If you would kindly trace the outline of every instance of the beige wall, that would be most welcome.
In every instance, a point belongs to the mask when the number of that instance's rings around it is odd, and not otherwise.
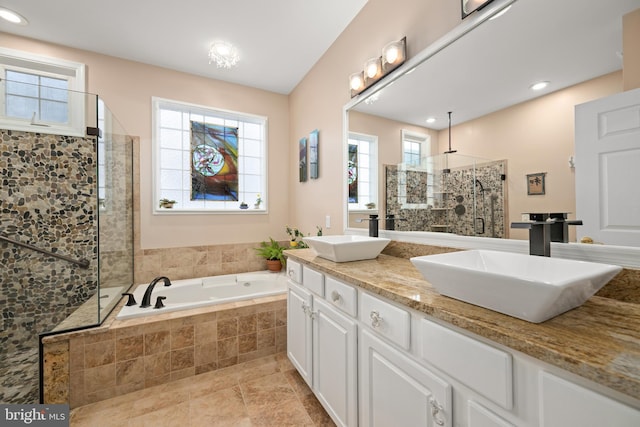
[[[341,234],[344,228],[343,208],[344,202],[343,177],[344,173],[342,145],[343,138],[342,117],[343,106],[350,100],[348,76],[361,69],[365,61],[371,57],[378,56],[385,43],[407,36],[408,56],[413,56],[460,23],[460,2],[447,0],[369,0],[360,13],[290,95],[290,151],[289,169],[297,168],[297,141],[314,129],[320,129],[320,179],[300,183],[292,176],[288,186],[291,196],[291,223],[306,232],[314,232],[316,224],[322,226],[327,234]],[[331,216],[331,229],[324,228],[326,215]]]
[[[507,181],[509,222],[520,221],[522,212],[575,212],[575,181],[574,170],[569,165],[569,157],[574,155],[574,106],[589,101],[620,92],[622,88],[622,72],[615,72],[533,100],[488,115],[452,128],[452,148],[463,154],[496,160],[508,159]],[[526,174],[546,172],[546,195],[527,196]],[[528,230],[510,230],[509,238],[528,239]],[[440,131],[440,152],[447,150],[448,131]]]
[[[269,236],[284,238],[289,216],[289,195],[284,189],[289,181],[288,153],[289,135],[289,102],[287,96],[211,79],[196,76],[135,62],[0,33],[1,46],[83,63],[87,65],[87,91],[101,96],[129,134],[140,136],[140,207],[141,223],[140,236],[142,249],[254,242],[264,240]],[[151,99],[152,95],[165,98],[268,117],[268,155],[269,215],[216,214],[212,215],[152,215],[152,202]]]
[[[640,40],[640,8],[623,16],[623,64],[624,91],[639,88],[640,88],[640,46],[638,41]]]

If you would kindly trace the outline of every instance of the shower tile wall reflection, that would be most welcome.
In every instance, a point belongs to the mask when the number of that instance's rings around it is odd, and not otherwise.
[[[504,238],[506,234],[506,211],[507,186],[505,180],[506,160],[470,164],[469,166],[451,167],[448,172],[442,168],[429,171],[423,169],[407,168],[402,165],[385,165],[386,181],[386,215],[394,215],[397,220],[393,222],[393,229],[399,231],[425,231],[454,233],[459,235]]]

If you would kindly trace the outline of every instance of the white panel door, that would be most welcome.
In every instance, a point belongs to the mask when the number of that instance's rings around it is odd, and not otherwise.
[[[310,387],[312,386],[312,321],[310,315],[312,300],[312,296],[310,292],[294,284],[290,279],[288,285],[287,312],[287,356]]]
[[[578,239],[583,236],[592,237],[595,241],[612,245],[633,246],[640,246],[640,89],[635,89],[576,106],[575,127],[575,136],[576,218],[583,220],[583,225],[577,228]]]
[[[328,303],[315,297],[313,315],[313,388],[316,395],[338,426],[348,426],[357,427],[357,326],[356,321],[340,313]]]
[[[359,350],[359,382],[360,426],[367,427],[390,427],[419,426],[434,427],[439,426],[452,427],[452,390],[450,385],[427,369],[403,355],[400,350],[392,347],[376,337],[366,329],[361,329]]]

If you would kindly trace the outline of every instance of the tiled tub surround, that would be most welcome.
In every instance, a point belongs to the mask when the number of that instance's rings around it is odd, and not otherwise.
[[[451,168],[450,173],[445,174],[437,170],[431,183],[427,171],[421,170],[400,171],[397,165],[385,165],[386,185],[386,212],[402,219],[395,222],[395,231],[441,231],[454,233],[460,235],[502,238],[506,236],[506,186],[502,178],[506,168],[506,160],[477,164],[473,167]],[[416,207],[406,208],[407,204],[412,204]],[[483,185],[475,184],[476,179]],[[493,223],[491,212],[493,204]]]
[[[148,283],[159,275],[158,272],[173,279],[185,279],[197,277],[205,277],[265,270],[266,266],[265,260],[256,254],[255,248],[259,247],[259,242],[251,243],[215,245],[172,248],[142,249],[135,251],[135,283]]]
[[[315,256],[311,249],[287,251],[287,255],[292,259],[338,279],[426,314],[593,382],[605,387],[624,399],[633,399],[636,405],[640,404],[640,270],[625,269],[596,295],[588,300],[584,305],[540,324],[534,324],[440,295],[431,286],[411,264],[408,257],[452,251],[451,249],[392,242],[377,259],[345,263],[335,263]]]
[[[187,377],[193,376],[284,351],[286,347],[286,295],[281,295],[146,317],[115,321],[116,309],[100,327],[43,338],[44,350],[44,403],[68,403],[73,408]]]

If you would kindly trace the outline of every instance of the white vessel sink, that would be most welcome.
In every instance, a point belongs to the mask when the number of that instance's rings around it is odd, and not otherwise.
[[[444,295],[521,319],[536,323],[542,322],[581,305],[622,270],[620,266],[485,250],[471,250],[411,258],[411,261],[440,294]]]
[[[314,250],[317,256],[336,262],[345,262],[372,259],[377,257],[391,240],[387,238],[372,237],[355,235],[330,235],[328,236],[304,237],[303,240],[310,248]]]

